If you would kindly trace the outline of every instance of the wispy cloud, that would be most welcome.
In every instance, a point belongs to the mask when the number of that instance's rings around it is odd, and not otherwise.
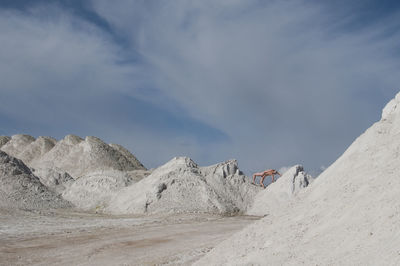
[[[119,142],[132,149],[140,159],[149,166],[155,166],[179,154],[194,156],[200,156],[201,152],[196,152],[195,145],[201,145],[205,147],[214,143],[227,140],[227,136],[220,131],[211,127],[205,123],[178,112],[180,106],[171,99],[167,100],[170,108],[141,100],[150,91],[142,92],[143,87],[148,88],[152,75],[146,73],[145,65],[125,61],[130,52],[122,50],[120,44],[115,42],[113,37],[101,28],[54,5],[46,6],[39,5],[23,12],[12,10],[0,10],[0,41],[2,45],[0,56],[1,93],[0,102],[1,134],[26,133],[36,135],[50,135],[60,138],[66,134],[95,135],[112,142]]]
[[[156,166],[175,155],[190,155],[202,165],[235,157],[246,172],[299,163],[314,170],[333,161],[357,135],[377,119],[384,104],[399,88],[399,63],[397,51],[400,36],[398,14],[392,13],[385,18],[372,20],[356,27],[352,12],[331,13],[325,5],[307,1],[99,1],[87,6],[104,22],[102,26],[70,11],[43,3],[24,13],[2,9],[0,19],[0,41],[2,45],[0,65],[1,81],[0,116],[15,121],[27,121],[27,130],[38,123],[37,134],[44,128],[53,134],[65,134],[74,130],[79,134],[92,134],[128,146],[149,166]]]
[[[245,165],[247,169],[300,162],[313,167],[330,162],[359,134],[373,121],[377,119],[383,104],[398,88],[398,58],[393,56],[400,33],[392,30],[399,25],[396,13],[383,21],[379,20],[355,31],[344,28],[345,20],[350,26],[351,14],[342,14],[340,22],[322,6],[300,1],[236,1],[205,1],[197,2],[175,1],[138,5],[130,1],[122,1],[117,4],[104,1],[95,1],[96,10],[122,35],[130,37],[132,48],[138,51],[150,66],[154,76],[155,86],[184,106],[194,116],[210,123],[228,133],[235,144],[226,148],[226,153],[239,158]],[[132,24],[132,16],[139,22]]]

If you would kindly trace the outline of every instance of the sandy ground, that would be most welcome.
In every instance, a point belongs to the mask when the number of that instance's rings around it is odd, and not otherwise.
[[[199,259],[219,243],[258,218],[246,216],[227,217],[208,215],[197,215],[129,216],[110,216],[90,214],[71,211],[38,213],[28,212],[14,212],[0,211],[0,265],[176,265],[189,264]]]

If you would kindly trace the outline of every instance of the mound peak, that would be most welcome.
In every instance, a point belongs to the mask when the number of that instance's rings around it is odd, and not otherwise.
[[[257,194],[251,207],[245,212],[249,215],[256,215],[261,216],[270,214],[275,212],[284,205],[295,196],[303,189],[307,187],[314,179],[304,171],[303,165],[295,165],[287,170],[275,183],[271,183],[266,189],[262,191]]]
[[[84,140],[81,137],[71,134],[67,135],[60,141],[62,141],[67,144],[69,145],[73,145],[78,144]]]
[[[198,166],[191,158],[187,157],[175,157],[163,165],[155,169],[154,172],[159,173],[157,172],[167,171],[171,171],[171,169],[175,169],[178,170],[180,169],[185,170],[192,169],[196,169],[199,167]]]
[[[382,111],[382,113],[381,120],[385,120],[389,118],[391,117],[389,116],[394,116],[399,115],[400,111],[399,104],[400,106],[400,93],[398,93],[392,100],[388,102]]]

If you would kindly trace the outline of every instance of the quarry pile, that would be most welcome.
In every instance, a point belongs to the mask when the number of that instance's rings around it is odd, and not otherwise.
[[[19,134],[11,137],[5,136],[0,136],[0,149],[9,155],[22,160],[48,189],[57,195],[62,195],[64,198],[71,199],[74,205],[83,209],[92,209],[106,201],[117,188],[121,188],[138,181],[149,174],[145,167],[128,150],[117,144],[106,144],[101,139],[94,137],[87,137],[84,139],[74,135],[68,135],[63,139],[58,141],[50,137],[38,137],[37,139],[28,135]],[[79,180],[76,185],[74,180]]]
[[[19,134],[11,137],[3,136],[0,137],[0,149],[8,154],[21,160],[30,167],[34,168],[49,169],[53,169],[59,172],[67,172],[75,179],[92,172],[103,170],[129,171],[136,170],[146,170],[139,160],[127,150],[118,144],[107,144],[98,138],[89,136],[84,139],[74,135],[68,135],[63,139],[57,142],[54,138],[48,137],[38,137],[36,140],[33,136]]]
[[[102,172],[116,172],[112,174],[118,177],[122,172],[126,172],[132,181],[137,181],[146,175],[146,168],[128,150],[117,144],[106,144],[101,139],[94,137],[87,137],[84,139],[74,135],[68,135],[63,139],[58,141],[50,137],[38,137],[37,139],[28,135],[19,134],[11,137],[5,136],[0,136],[0,149],[8,154],[21,160],[34,171],[34,173],[40,180],[44,184],[52,191],[60,194],[72,184],[74,180],[92,174]],[[103,178],[108,178],[109,174]]]
[[[102,212],[109,203],[112,197],[122,189],[137,182],[147,176],[151,172],[143,170],[135,170],[126,172],[113,170],[109,170],[105,171],[99,171],[91,173],[81,177],[63,190],[62,197],[71,202],[78,208],[91,211]]]
[[[299,165],[295,165],[289,169],[275,182],[270,184],[265,190],[261,191],[256,195],[253,203],[245,213],[249,215],[264,216],[273,213],[283,205],[287,204],[287,202],[296,198],[295,196],[302,190],[308,186],[314,179],[304,171],[303,166]]]
[[[31,171],[22,161],[11,156],[0,150],[0,208],[9,209],[16,209],[32,210],[47,209],[73,207],[72,205],[58,196],[41,183],[38,178]]]
[[[44,168],[58,168],[68,173],[76,179],[92,172],[96,172],[102,170],[107,170],[128,171],[138,169],[145,169],[143,165],[131,154],[126,150],[121,153],[120,151],[105,143],[101,139],[94,137],[87,137],[84,139],[73,135],[69,135],[60,141],[49,151],[42,156],[32,164],[33,168],[37,167]],[[128,152],[130,156],[125,156]]]
[[[383,109],[381,119],[355,140],[345,152],[306,189],[297,194],[297,199],[289,202],[260,220],[223,242],[195,264],[198,265],[373,265],[400,265],[400,177],[400,93]]]
[[[146,170],[137,158],[122,146],[115,144],[106,144],[101,139],[94,137],[87,137],[83,139],[77,136],[69,135],[59,141],[49,137],[40,137],[36,139],[28,135],[15,135],[11,137],[1,136],[0,141],[1,145],[0,149],[25,162],[30,168],[25,166],[37,186],[45,187],[48,192],[55,196],[59,195],[74,206],[83,210],[116,214],[133,214],[178,213],[182,212],[195,213],[208,213],[231,214],[244,213],[252,203],[255,196],[262,189],[250,183],[248,179],[239,169],[236,161],[232,160],[206,167],[200,167],[188,157],[176,157],[166,164],[151,171]]]
[[[33,173],[37,176],[42,184],[43,184],[52,191],[56,193],[58,195],[62,194],[63,191],[68,188],[73,184],[75,180],[66,172],[62,171],[61,169],[55,168],[38,168],[34,169],[32,168]]]
[[[252,202],[256,193],[262,188],[252,185],[246,176],[241,173],[235,160],[232,160],[206,167],[200,167],[188,157],[176,157],[164,165],[154,170],[149,176],[130,186],[123,189],[118,193],[114,195],[109,204],[105,209],[106,212],[114,214],[137,214],[194,212],[199,213],[221,213],[228,214],[244,212]]]

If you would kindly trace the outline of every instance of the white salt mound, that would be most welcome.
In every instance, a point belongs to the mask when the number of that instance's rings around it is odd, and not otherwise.
[[[32,174],[31,170],[20,160],[10,156],[4,152],[0,150],[0,208],[11,209],[19,208],[20,209],[39,209],[60,208],[71,207],[70,203],[62,199],[42,184],[36,176]]]
[[[253,185],[249,182],[248,178],[243,175],[238,168],[237,162],[233,160],[207,167],[200,167],[189,158],[183,157],[176,157],[164,165],[156,169],[147,177],[135,184],[123,189],[111,199],[109,206],[105,210],[106,212],[116,214],[170,213],[187,212],[216,213],[231,213],[244,212],[249,205],[260,188]]]
[[[63,139],[58,142],[54,139],[49,137],[38,137],[37,139],[28,135],[15,135],[10,138],[5,136],[0,137],[1,150],[11,154],[15,157],[21,160],[33,170],[35,174],[48,189],[58,195],[62,194],[64,198],[69,200],[82,209],[92,209],[100,206],[104,207],[108,202],[113,194],[122,188],[138,181],[150,174],[135,156],[121,146],[116,144],[112,144],[108,145],[98,138],[94,137],[87,137],[84,139],[74,135],[68,135]],[[76,178],[78,181],[74,182]]]
[[[56,193],[58,195],[62,194],[62,193],[65,189],[70,187],[74,181],[74,180],[68,173],[56,168],[52,169],[46,168],[38,168],[34,169],[31,170],[33,170],[35,175],[39,178],[40,182],[46,186],[52,191]]]
[[[95,137],[86,137],[84,140],[76,136],[69,135],[60,141],[48,152],[41,158],[34,163],[32,167],[49,168],[59,168],[68,173],[76,179],[87,174],[103,170],[107,170],[128,171],[140,169],[145,169],[141,163],[131,154],[126,150],[121,152],[122,149],[116,149]],[[129,157],[126,156],[129,153]]]
[[[400,265],[400,153],[400,93],[384,108],[381,119],[355,140],[342,156],[318,177],[308,189],[307,193],[298,193],[296,201],[290,201],[276,212],[251,225],[220,244],[207,255],[197,262],[197,265],[370,265]]]
[[[299,165],[295,165],[289,169],[275,182],[270,184],[265,190],[261,191],[256,195],[253,203],[251,207],[247,210],[246,214],[251,215],[255,215],[260,216],[267,215],[274,212],[289,201],[293,199],[301,190],[309,185],[314,179],[304,171],[303,166]]]
[[[111,199],[112,196],[117,193],[123,188],[129,186],[145,176],[144,170],[137,170],[126,172],[111,170],[101,171],[91,173],[79,178],[63,191],[62,197],[73,203],[75,206],[84,210],[94,210],[98,212],[102,211]]]
[[[38,137],[36,140],[33,136],[19,134],[11,137],[3,136],[0,137],[0,149],[10,155],[22,160],[28,166],[36,169],[52,169],[58,172],[66,172],[75,178],[94,172],[101,170],[132,171],[137,170],[147,170],[138,159],[127,150],[121,146],[116,144],[106,144],[101,139],[94,137],[87,137],[84,139],[74,135],[68,135],[63,139],[58,142],[54,139],[49,137]]]

